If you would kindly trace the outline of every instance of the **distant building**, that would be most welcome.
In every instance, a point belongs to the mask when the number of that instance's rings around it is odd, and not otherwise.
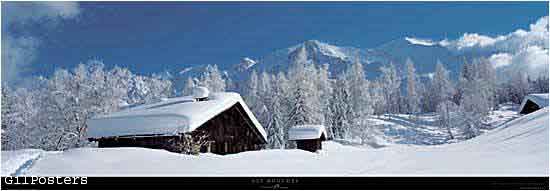
[[[322,149],[322,141],[325,141],[327,139],[326,128],[322,125],[299,125],[290,128],[288,134],[289,132],[289,140],[296,141],[298,149],[304,150],[312,152],[315,152]]]
[[[519,113],[522,114],[527,114],[535,111],[548,106],[549,104],[549,94],[528,94],[523,100],[519,109]]]
[[[185,97],[169,98],[156,103],[136,106],[105,115],[95,117],[87,121],[88,128],[87,132],[89,140],[98,142],[98,147],[141,147],[159,149],[163,149],[177,153],[180,145],[185,144],[185,137],[190,137],[194,140],[201,140],[200,152],[210,152],[218,154],[227,154],[260,149],[267,143],[267,136],[265,131],[252,113],[239,94],[226,92],[222,93],[214,93],[209,96],[208,89],[200,88],[191,96]]]
[[[526,96],[525,97],[521,103],[521,105],[519,108],[519,113],[522,114],[527,114],[535,111],[548,106],[548,94],[530,94]]]

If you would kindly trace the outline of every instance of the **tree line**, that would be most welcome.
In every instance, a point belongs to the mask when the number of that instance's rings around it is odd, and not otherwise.
[[[380,69],[380,76],[374,80],[368,80],[360,60],[356,59],[346,70],[334,76],[329,71],[329,65],[316,63],[308,59],[306,50],[302,48],[292,57],[289,70],[276,73],[252,72],[244,87],[237,88],[229,78],[220,71],[216,65],[208,65],[200,76],[185,79],[184,86],[180,91],[174,88],[172,79],[166,79],[158,75],[137,75],[125,68],[117,67],[107,70],[102,62],[93,60],[80,64],[72,70],[57,69],[50,78],[39,77],[33,80],[32,86],[28,87],[11,88],[6,85],[2,86],[2,149],[7,150],[26,148],[36,148],[48,150],[64,150],[70,148],[86,146],[86,120],[95,115],[109,113],[131,105],[151,103],[178,95],[189,95],[195,86],[204,86],[214,93],[228,90],[240,92],[248,105],[268,133],[268,148],[294,148],[293,143],[288,141],[287,129],[295,125],[308,124],[321,124],[327,126],[328,136],[333,139],[357,139],[365,144],[373,141],[382,132],[370,123],[369,117],[390,117],[394,114],[405,113],[415,116],[421,113],[434,112],[439,114],[438,124],[449,131],[449,138],[470,138],[478,135],[484,119],[499,103],[510,102],[520,103],[525,95],[530,93],[548,92],[548,76],[543,75],[534,79],[521,72],[510,75],[511,79],[505,83],[497,83],[495,70],[486,59],[480,59],[464,63],[458,79],[452,80],[443,63],[438,63],[432,77],[427,80],[421,80],[415,70],[414,62],[406,60],[406,66],[402,71],[390,63]],[[453,135],[451,128],[460,128],[460,135]]]

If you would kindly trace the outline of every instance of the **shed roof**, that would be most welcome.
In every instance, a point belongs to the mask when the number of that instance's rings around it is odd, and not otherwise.
[[[203,101],[195,101],[192,96],[170,98],[156,103],[140,105],[104,115],[99,115],[87,121],[88,129],[87,136],[92,138],[118,136],[131,135],[158,134],[173,134],[191,132],[219,114],[238,103],[242,106],[246,114],[252,122],[254,127],[259,131],[264,140],[267,140],[267,133],[252,113],[239,94],[231,92],[211,93],[209,100]]]
[[[326,139],[327,135],[326,132],[326,128],[322,125],[297,125],[299,126],[294,126],[289,129],[289,140],[299,140],[318,139],[323,137]]]
[[[524,108],[526,105],[529,100],[539,106],[539,108],[543,108],[548,106],[549,104],[549,94],[528,94],[523,100],[520,107],[518,112],[521,112]]]

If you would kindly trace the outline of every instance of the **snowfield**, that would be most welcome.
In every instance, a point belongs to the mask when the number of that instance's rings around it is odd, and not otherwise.
[[[22,149],[24,150],[8,151],[1,151],[1,160],[2,164],[1,171],[1,176],[19,175],[25,170],[32,165],[35,160],[39,158],[44,151],[36,149]]]
[[[254,176],[379,176],[425,175],[448,176],[454,175],[475,176],[549,176],[549,109],[545,108],[510,121],[475,138],[457,143],[431,146],[395,144],[380,148],[359,147],[346,145],[331,141],[324,142],[322,152],[314,153],[298,150],[262,150],[222,156],[211,154],[202,154],[198,156],[185,155],[159,150],[140,148],[81,148],[60,152],[47,152],[32,150],[10,151],[2,151],[2,174],[54,176],[69,176],[76,175],[99,176]]]

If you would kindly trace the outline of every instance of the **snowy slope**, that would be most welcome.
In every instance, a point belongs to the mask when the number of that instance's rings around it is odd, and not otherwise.
[[[297,150],[269,150],[255,151],[223,156],[208,154],[196,156],[183,155],[160,150],[137,148],[83,148],[60,152],[45,152],[23,175],[114,175],[137,176],[189,175],[200,176],[250,176],[254,175],[275,176],[287,175],[308,176],[321,176],[338,175],[343,176],[418,175],[436,175],[505,176],[509,175],[520,176],[527,175],[548,176],[548,144],[549,112],[546,108],[513,120],[489,132],[470,140],[454,144],[431,146],[393,145],[377,149],[342,145],[334,142],[324,142],[321,153],[313,153]],[[6,165],[3,159],[2,166]]]
[[[45,151],[34,149],[22,149],[24,150],[10,151],[1,151],[1,159],[2,165],[1,172],[1,176],[19,175],[28,167],[30,167],[36,159],[40,157],[40,155]]]

